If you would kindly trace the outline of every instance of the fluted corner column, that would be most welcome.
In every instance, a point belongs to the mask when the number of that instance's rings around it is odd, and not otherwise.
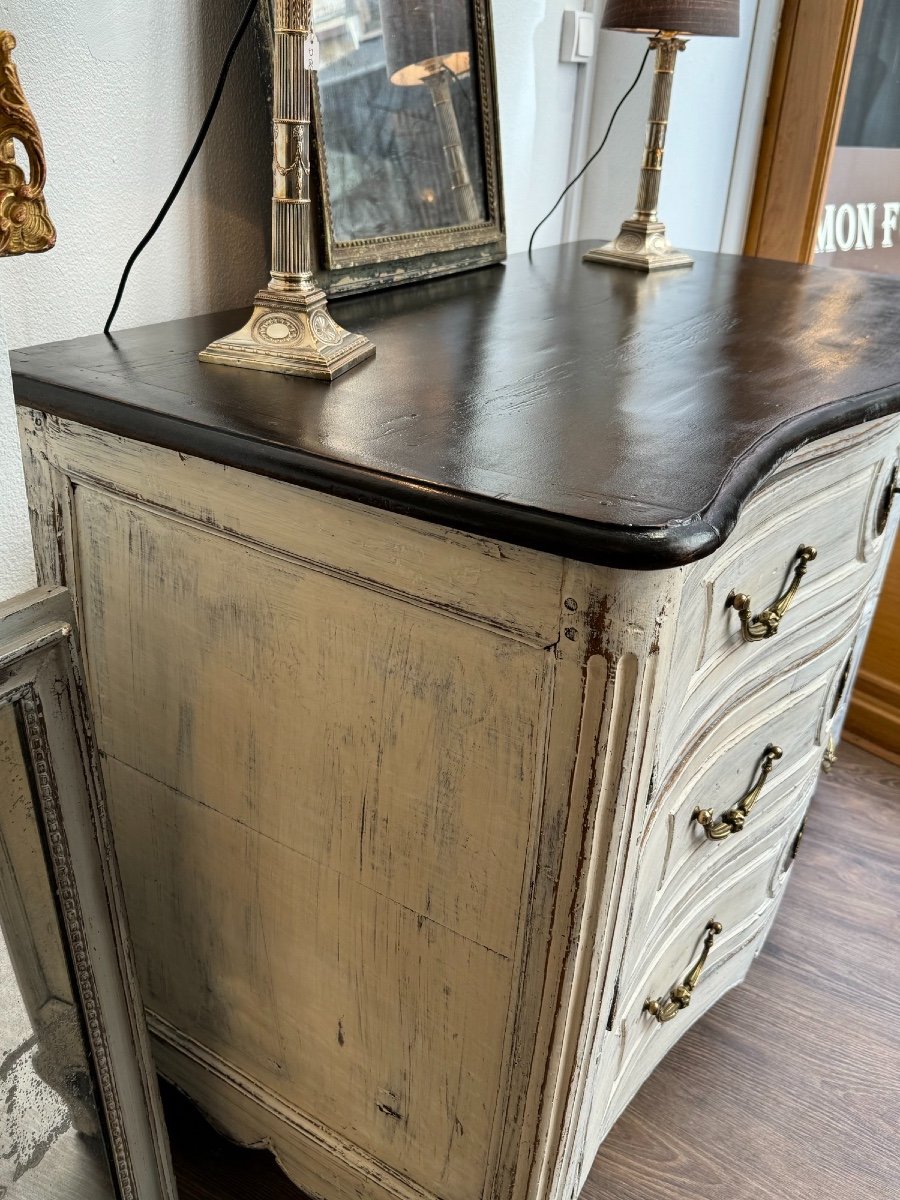
[[[326,299],[312,272],[310,155],[311,71],[317,69],[318,47],[311,23],[311,0],[275,0],[273,86],[273,175],[271,273],[268,285],[257,294],[252,317],[242,329],[209,345],[200,355],[201,361],[332,380],[373,355],[376,349],[366,337],[343,330],[329,314]]]
[[[310,84],[304,58],[304,43],[310,32],[309,2],[293,3],[289,0],[276,0],[274,34],[272,249],[270,289],[281,291],[306,291],[315,286],[312,273],[310,241]]]
[[[654,77],[645,146],[634,216],[624,222],[616,239],[585,254],[585,261],[598,262],[647,271],[693,266],[693,261],[687,254],[672,247],[667,237],[665,225],[658,219],[658,205],[674,73],[678,54],[686,48],[686,40],[671,33],[662,33],[650,38],[650,45],[656,50]]]

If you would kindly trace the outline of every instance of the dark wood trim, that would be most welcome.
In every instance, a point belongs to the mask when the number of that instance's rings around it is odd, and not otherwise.
[[[323,461],[261,442],[249,442],[232,431],[152,419],[146,411],[72,391],[33,384],[22,390],[19,403],[138,441],[156,445],[404,515],[585,562],[628,569],[655,570],[684,565],[707,556],[720,547],[734,529],[743,504],[786,453],[829,434],[900,411],[900,385],[853,397],[784,423],[753,445],[727,476],[720,491],[704,513],[676,526],[613,526],[515,506],[501,500],[462,493],[337,462]]]
[[[745,254],[804,263],[811,263],[845,97],[863,0],[785,0],[762,138],[745,247]]]

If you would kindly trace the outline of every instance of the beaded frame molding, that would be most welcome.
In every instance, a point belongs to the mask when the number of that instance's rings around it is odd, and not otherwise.
[[[123,896],[78,657],[72,601],[66,589],[42,588],[0,606],[0,706],[13,708],[19,751],[24,760],[50,884],[55,895],[59,932],[79,1013],[99,1123],[117,1200],[177,1200],[165,1125],[128,935]],[[31,947],[27,928],[9,949],[14,961]],[[14,875],[1,881],[5,908],[18,883]]]

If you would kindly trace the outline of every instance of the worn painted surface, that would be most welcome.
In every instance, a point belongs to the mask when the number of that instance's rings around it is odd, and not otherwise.
[[[44,576],[65,578],[75,590],[144,991],[163,1069],[239,1140],[270,1142],[288,1173],[310,1194],[326,1197],[568,1200],[579,1191],[600,1141],[641,1080],[696,1016],[743,977],[777,910],[789,857],[829,733],[838,734],[844,710],[839,678],[857,662],[893,534],[874,535],[874,502],[900,451],[896,417],[833,435],[788,457],[748,505],[728,543],[700,564],[647,574],[592,567],[428,525],[22,410],[34,520]],[[818,540],[820,553],[777,640],[746,645],[726,596],[736,586],[770,604],[783,586],[798,544]],[[783,740],[785,755],[741,835],[713,844],[691,818],[696,804],[725,809],[751,784],[762,741]],[[642,1008],[685,976],[711,917],[725,926],[689,1011],[660,1027]]]

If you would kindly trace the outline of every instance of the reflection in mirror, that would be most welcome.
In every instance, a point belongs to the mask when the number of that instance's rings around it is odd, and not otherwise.
[[[482,119],[471,0],[313,0],[314,25],[320,42],[319,98],[333,236],[338,243],[476,224],[487,219],[481,134]]]
[[[67,957],[62,942],[51,875],[13,703],[0,706],[0,1195],[7,1200],[109,1200],[115,1197]]]

